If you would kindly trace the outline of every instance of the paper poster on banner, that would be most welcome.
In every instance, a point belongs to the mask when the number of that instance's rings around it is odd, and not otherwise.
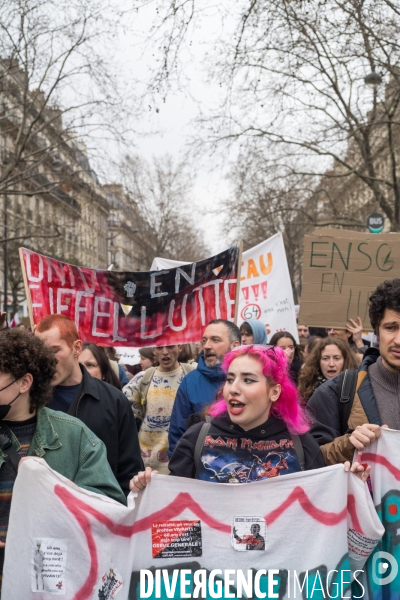
[[[66,590],[65,572],[67,565],[68,543],[66,540],[49,538],[32,538],[32,545],[31,582],[31,588],[32,592],[46,592],[54,595],[65,596]]]
[[[238,516],[233,519],[231,543],[234,549],[238,551],[261,551],[265,550],[266,540],[266,523],[264,517],[248,516]]]
[[[349,529],[348,534],[348,540],[349,554],[352,558],[357,560],[361,559],[364,560],[369,557],[376,546],[376,540],[367,537],[361,533],[356,531],[353,529]]]
[[[22,464],[14,486],[5,557],[2,596],[6,599],[38,600],[46,592],[33,591],[33,584],[42,585],[39,575],[45,571],[46,552],[56,548],[65,559],[68,541],[68,565],[64,572],[54,571],[54,590],[61,582],[68,599],[91,600],[141,600],[141,575],[145,571],[152,577],[158,570],[161,589],[156,583],[148,598],[166,598],[162,572],[171,586],[182,580],[184,570],[192,576],[197,571],[203,571],[206,585],[211,584],[211,570],[240,572],[253,578],[260,572],[259,583],[264,592],[268,586],[266,569],[275,569],[277,574],[274,592],[283,600],[295,597],[293,585],[294,571],[302,578],[307,570],[310,594],[315,582],[322,578],[326,598],[335,596],[335,591],[343,585],[342,597],[349,596],[350,573],[354,568],[362,569],[368,554],[383,535],[383,528],[374,508],[367,485],[340,465],[290,474],[244,485],[224,485],[177,477],[154,475],[144,491],[135,496],[135,507],[128,496],[128,507],[101,495],[79,488],[72,482],[51,470],[43,459],[32,458]],[[34,554],[39,543],[42,553],[34,562]],[[392,552],[397,553],[398,543],[394,536]],[[220,597],[224,597],[229,585],[222,586]],[[389,508],[395,505],[396,499],[390,499]],[[47,538],[39,537],[40,531],[46,532]],[[397,524],[397,517],[393,513],[393,526]],[[31,544],[21,543],[25,539],[33,540]],[[32,503],[32,498],[40,498],[40,502]]]
[[[110,568],[102,575],[101,580],[98,586],[97,585],[93,596],[93,600],[112,600],[122,591],[124,583],[122,577],[114,567],[110,566]]]
[[[264,322],[269,340],[275,332],[286,331],[291,333],[298,343],[298,336],[296,318],[297,317],[292,288],[282,234],[278,233],[256,246],[242,253],[240,290],[238,316],[238,326],[245,320],[254,319]],[[156,257],[152,264],[152,270],[175,268],[179,265],[185,265],[189,263]]]
[[[179,558],[186,557],[201,556],[202,552],[201,521],[195,520],[172,520],[170,521],[159,521],[152,523],[152,554],[153,558]]]
[[[201,339],[205,327],[210,320],[221,319],[233,321],[235,317],[240,249],[240,243],[210,258],[187,265],[156,271],[123,272],[91,269],[65,263],[20,247],[21,263],[32,322],[36,324],[49,314],[62,314],[74,320],[83,341],[103,345],[141,348],[195,342]]]

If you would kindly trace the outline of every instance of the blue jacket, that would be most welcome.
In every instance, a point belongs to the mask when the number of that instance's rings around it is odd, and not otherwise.
[[[121,387],[123,387],[129,383],[129,381],[128,377],[125,372],[125,371],[122,366],[118,363],[119,380],[121,385]]]
[[[169,432],[169,446],[168,455],[171,456],[175,446],[187,429],[187,421],[190,416],[195,413],[201,413],[204,408],[214,400],[217,391],[225,381],[226,377],[220,366],[210,368],[205,364],[204,357],[200,355],[197,369],[187,374],[178,388],[171,416]]]

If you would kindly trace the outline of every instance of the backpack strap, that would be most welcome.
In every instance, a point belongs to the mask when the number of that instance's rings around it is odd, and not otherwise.
[[[144,406],[147,401],[147,396],[152,379],[157,367],[149,367],[144,373],[143,377],[140,382],[140,397],[141,405]],[[186,375],[193,370],[192,365],[185,363],[180,363],[181,368],[185,376]]]
[[[191,364],[187,363],[180,363],[180,367],[181,367],[183,372],[185,376],[192,371],[195,370]]]
[[[351,411],[356,390],[357,378],[358,373],[357,369],[346,369],[342,375],[342,382],[340,399],[339,404],[340,434],[343,435],[348,431],[348,421]]]
[[[1,450],[6,452],[16,473],[18,472],[18,465],[21,458],[12,443],[12,435],[9,427],[2,422],[0,424],[0,446]]]
[[[295,451],[300,464],[301,471],[305,471],[305,458],[303,446],[300,439],[299,435],[295,434],[291,435],[294,446]]]
[[[211,425],[211,422],[204,422],[199,432],[194,451],[194,462],[196,470],[195,477],[197,479],[200,464],[200,460],[202,451],[204,444],[206,438]]]
[[[140,401],[142,406],[146,405],[148,391],[157,367],[151,367],[145,370],[143,377],[140,382]]]

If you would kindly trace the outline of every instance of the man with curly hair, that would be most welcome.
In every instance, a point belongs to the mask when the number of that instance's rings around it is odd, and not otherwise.
[[[357,375],[356,391],[353,395],[350,414],[344,425],[341,416],[344,404],[340,402],[342,385],[340,375],[324,383],[315,391],[308,404],[316,421],[311,431],[320,445],[326,464],[334,464],[352,459],[355,449],[362,450],[380,436],[381,427],[386,426],[400,431],[400,279],[384,280],[369,297],[369,315],[371,324],[379,342],[379,350],[371,347],[366,351]]]
[[[0,513],[0,574],[3,567],[5,542],[7,531],[13,487],[17,474],[18,459],[30,456],[42,457],[51,468],[73,481],[77,486],[108,496],[126,505],[126,499],[109,466],[105,446],[80,420],[49,409],[45,407],[52,394],[51,382],[56,372],[56,359],[53,352],[38,338],[21,329],[16,328],[3,331],[0,336],[0,479],[1,492]]]

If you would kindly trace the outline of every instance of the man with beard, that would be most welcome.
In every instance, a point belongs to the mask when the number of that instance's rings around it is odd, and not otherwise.
[[[225,381],[225,375],[220,366],[225,354],[240,344],[241,337],[239,328],[231,322],[223,319],[211,320],[205,330],[202,339],[202,346],[204,355],[199,357],[198,368],[185,376],[178,390],[172,412],[169,431],[169,457],[171,456],[175,446],[187,428],[189,418],[194,414],[200,415],[204,408],[214,400],[217,391]]]
[[[387,426],[400,431],[400,279],[385,280],[372,294],[369,299],[369,315],[371,324],[379,342],[379,350],[371,347],[366,351],[357,375],[356,390],[350,399],[351,410],[347,419],[343,419],[343,402],[341,402],[341,380],[339,376],[327,381],[319,387],[308,402],[308,407],[316,421],[310,431],[320,445],[326,464],[334,464],[348,460],[352,460],[355,449],[361,451],[379,437],[381,426]]]

